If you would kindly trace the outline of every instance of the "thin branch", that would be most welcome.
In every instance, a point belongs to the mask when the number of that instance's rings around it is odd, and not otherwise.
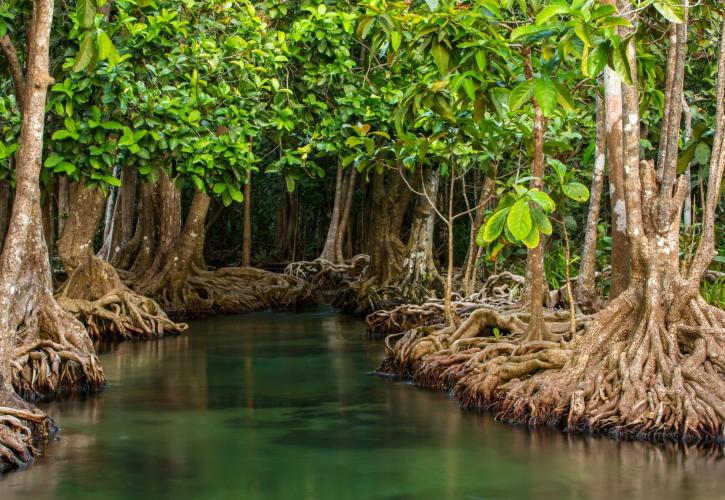
[[[9,69],[14,82],[16,98],[21,114],[22,114],[24,106],[25,88],[25,80],[16,49],[9,36],[10,35],[5,35],[0,38],[0,47],[7,60]]]

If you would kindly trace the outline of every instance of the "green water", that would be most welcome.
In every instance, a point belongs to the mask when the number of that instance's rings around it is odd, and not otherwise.
[[[382,344],[365,342],[362,323],[324,310],[298,314],[264,313],[235,317],[220,317],[194,322],[185,336],[154,341],[117,344],[101,356],[110,386],[97,397],[45,405],[64,430],[32,468],[0,478],[0,499],[283,499],[347,499],[612,498],[723,498],[725,463],[718,455],[689,454],[645,445],[570,437],[550,432],[532,433],[462,411],[445,395],[369,375],[382,358]]]

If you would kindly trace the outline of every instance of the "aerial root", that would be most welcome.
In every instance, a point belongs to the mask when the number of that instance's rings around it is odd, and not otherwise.
[[[178,323],[171,320],[155,301],[135,293],[125,287],[115,290],[93,301],[70,298],[61,294],[57,299],[59,304],[65,309],[86,325],[89,335],[95,339],[114,337],[119,337],[123,339],[136,338],[150,338],[161,337],[168,334],[177,334],[184,331],[189,327],[184,323]]]
[[[3,392],[0,396],[0,472],[11,470],[27,466],[40,452],[46,443],[50,431],[53,427],[52,421],[43,412],[20,400],[16,395]]]
[[[44,397],[69,393],[100,391],[105,382],[103,371],[99,361],[95,354],[86,353],[67,344],[62,344],[49,340],[40,340],[20,345],[15,349],[11,365],[13,377],[13,386],[18,395],[27,400],[33,400]]]
[[[300,279],[319,289],[332,290],[340,288],[349,283],[359,281],[366,275],[370,261],[370,256],[363,254],[358,254],[348,261],[339,263],[335,263],[325,259],[316,259],[313,261],[300,261],[291,263],[284,269],[284,274],[293,277]]]
[[[165,287],[157,299],[168,315],[174,318],[191,318],[220,313],[229,314],[242,313],[266,309],[286,309],[308,305],[314,302],[310,286],[300,279],[285,275],[248,267],[236,267],[232,268],[222,268],[212,271],[196,269],[187,277],[183,285],[179,287]]]
[[[464,407],[491,410],[500,419],[516,423],[553,426],[571,431],[604,434],[617,438],[693,443],[724,442],[725,390],[721,387],[725,372],[725,319],[721,311],[708,305],[698,297],[689,301],[682,311],[663,312],[656,304],[627,291],[595,317],[583,316],[578,318],[587,327],[570,340],[563,332],[559,341],[528,341],[522,333],[525,315],[481,309],[474,312],[458,329],[419,327],[399,335],[384,368],[426,387],[451,390]],[[493,337],[489,329],[494,325],[507,332],[502,336]]]

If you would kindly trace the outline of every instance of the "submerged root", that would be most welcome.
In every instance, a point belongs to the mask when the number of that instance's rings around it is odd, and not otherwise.
[[[151,338],[180,333],[188,329],[186,324],[172,321],[154,300],[134,292],[123,283],[115,269],[109,264],[94,256],[90,257],[73,271],[56,298],[60,306],[72,314],[86,326],[90,337],[96,339],[114,337],[123,339],[136,338]]]
[[[53,424],[50,418],[41,411],[22,400],[16,395],[4,391],[0,395],[0,473],[28,466],[42,450],[47,442],[49,434],[53,428]]]

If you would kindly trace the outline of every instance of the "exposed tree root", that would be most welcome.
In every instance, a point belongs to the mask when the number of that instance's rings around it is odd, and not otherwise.
[[[79,267],[74,270],[56,297],[59,304],[86,325],[89,335],[93,338],[119,337],[124,339],[131,338],[151,338],[180,333],[188,329],[186,324],[172,321],[154,300],[134,292],[123,283],[116,271],[111,265],[94,256],[89,256]]]
[[[191,318],[220,313],[229,314],[249,312],[271,308],[276,309],[294,308],[314,303],[310,286],[301,279],[250,267],[238,267],[222,268],[212,271],[203,270],[195,267],[182,283],[177,283],[173,286],[162,286],[155,297],[163,309],[173,318]]]
[[[25,399],[30,400],[53,397],[64,394],[81,392],[93,392],[101,389],[105,383],[103,371],[99,361],[95,354],[90,354],[75,348],[67,342],[61,343],[50,340],[38,340],[30,343],[19,345],[15,350],[11,363],[13,378],[13,386],[16,392]]]
[[[52,420],[43,412],[22,400],[16,395],[3,390],[0,394],[0,472],[4,472],[29,465],[40,452],[47,442],[50,433],[54,428]]]
[[[577,333],[573,340],[568,338],[568,320],[546,314],[547,329],[558,341],[525,341],[526,319],[524,314],[486,309],[477,309],[456,329],[441,327],[421,327],[405,332],[391,349],[391,355],[381,367],[381,373],[409,378],[424,387],[451,390],[464,407],[493,410],[498,418],[515,423],[553,426],[573,432],[604,434],[617,438],[695,442],[723,442],[723,424],[725,420],[725,391],[722,384],[725,371],[725,312],[708,305],[699,296],[690,300],[681,311],[660,314],[650,301],[630,289],[595,316],[577,317]],[[492,336],[493,327],[500,329],[501,336]]]
[[[403,332],[417,327],[437,325],[444,322],[444,300],[435,299],[417,304],[406,303],[388,308],[379,308],[367,316],[366,320],[370,336],[374,338],[381,338],[389,334]],[[500,274],[489,277],[480,291],[468,297],[463,298],[459,297],[451,303],[457,316],[462,319],[467,318],[473,311],[483,308],[493,308],[501,311],[514,309],[516,299],[520,294],[524,284],[524,277],[505,272]]]
[[[335,290],[344,286],[348,283],[357,281],[364,277],[367,272],[370,261],[370,256],[360,253],[347,262],[336,264],[331,261],[319,258],[312,261],[302,261],[290,263],[284,270],[284,274],[304,280],[314,287],[326,290]]]

